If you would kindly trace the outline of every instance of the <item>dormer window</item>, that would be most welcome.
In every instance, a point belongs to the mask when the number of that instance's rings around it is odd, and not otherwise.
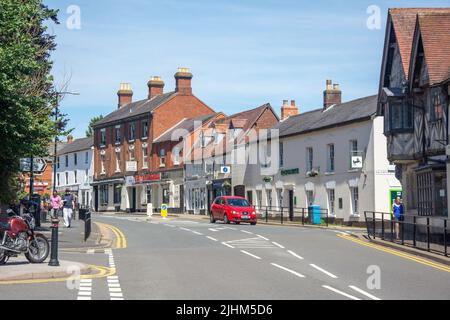
[[[166,153],[165,149],[161,149],[160,152],[160,167],[165,167],[166,165]]]
[[[443,112],[444,114],[443,107],[443,102],[440,94],[439,93],[435,93],[432,98],[432,102],[431,119],[433,121],[439,121],[443,119]]]

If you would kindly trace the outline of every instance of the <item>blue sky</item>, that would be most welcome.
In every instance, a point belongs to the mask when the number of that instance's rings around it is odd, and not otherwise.
[[[120,82],[131,82],[135,101],[147,97],[147,80],[156,74],[163,77],[166,92],[174,89],[174,74],[178,67],[189,67],[194,75],[193,84],[194,94],[216,110],[231,114],[269,102],[278,113],[283,99],[295,99],[301,112],[321,107],[326,78],[341,85],[344,101],[377,93],[387,8],[394,7],[448,6],[449,1],[376,1],[372,0],[322,1],[276,0],[141,0],[92,0],[45,0],[46,5],[59,9],[60,25],[50,25],[49,31],[57,36],[57,50],[52,56],[54,63],[53,73],[59,84],[70,76],[69,90],[80,92],[80,96],[66,97],[60,107],[71,119],[70,126],[75,128],[74,137],[83,137],[90,118],[100,114],[106,115],[117,108],[117,92]],[[372,5],[381,9],[381,29],[367,28],[367,8]],[[71,14],[66,11],[72,4],[80,7],[81,29],[68,29],[66,23]]]

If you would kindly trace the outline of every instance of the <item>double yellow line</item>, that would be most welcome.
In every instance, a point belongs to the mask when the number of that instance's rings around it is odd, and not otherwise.
[[[98,224],[108,229],[115,235],[116,239],[116,244],[115,249],[123,249],[127,248],[127,240],[121,230],[114,226],[109,224],[100,223],[96,222]]]
[[[343,239],[351,241],[359,244],[365,246],[381,251],[395,255],[415,262],[437,269],[443,271],[450,273],[450,267],[442,264],[433,262],[433,261],[409,254],[396,250],[392,249],[379,245],[368,242],[355,238],[350,235],[346,235],[338,234],[337,236]]]

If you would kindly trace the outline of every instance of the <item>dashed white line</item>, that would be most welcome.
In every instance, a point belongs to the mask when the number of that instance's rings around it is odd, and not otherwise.
[[[181,227],[179,228],[182,230],[192,232],[192,230],[187,228]]]
[[[273,244],[283,249],[285,249],[285,247],[280,244],[276,242],[272,242]]]
[[[272,263],[270,264],[278,268],[288,272],[297,276],[301,278],[305,278],[305,276],[295,271],[282,266],[274,263]]]
[[[234,247],[224,242],[222,242],[222,244],[230,248],[234,249]]]
[[[241,250],[241,252],[252,257],[256,259],[261,260],[261,258],[244,250]]]
[[[77,300],[91,300],[92,298],[92,279],[81,279],[79,284]]]
[[[269,241],[269,239],[260,235],[257,235],[258,237],[263,239]]]
[[[304,258],[294,252],[290,250],[286,251],[293,256],[301,260],[304,260]]]
[[[213,228],[209,228],[210,231],[214,232],[218,232],[219,230]]]
[[[322,287],[329,290],[334,292],[351,299],[354,300],[362,300],[356,297],[341,291],[330,286],[326,285],[322,285]]]
[[[335,275],[314,264],[310,264],[310,266],[323,273],[327,275],[332,278],[336,279],[339,278]]]
[[[213,241],[216,241],[217,243],[218,240],[212,237],[208,236],[205,237]]]
[[[363,290],[358,288],[358,287],[351,285],[349,287],[354,290],[368,297],[373,300],[381,300],[381,299]]]
[[[118,276],[117,275],[115,276],[108,276],[107,278],[108,288],[111,301],[112,300],[123,300],[123,296],[122,289],[121,289]],[[109,256],[109,265],[110,267],[115,269],[116,267],[112,250],[105,250],[105,251]]]
[[[254,233],[244,230],[241,230],[241,232],[248,234],[249,234],[253,235]]]
[[[195,231],[193,231],[191,232],[197,235],[204,235],[202,233]]]

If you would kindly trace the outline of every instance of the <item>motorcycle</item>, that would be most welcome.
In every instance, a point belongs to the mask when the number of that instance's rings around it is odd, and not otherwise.
[[[16,257],[20,254],[24,254],[27,259],[30,263],[41,263],[45,261],[49,255],[50,249],[49,242],[44,235],[34,232],[35,224],[33,216],[29,213],[25,213],[21,216],[17,215],[10,208],[7,212],[9,217],[7,223],[0,222],[0,265],[6,264],[10,257]]]

